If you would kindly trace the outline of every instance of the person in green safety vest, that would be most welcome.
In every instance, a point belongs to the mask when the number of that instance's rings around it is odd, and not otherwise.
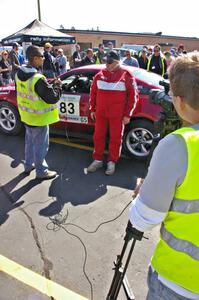
[[[99,44],[98,51],[95,52],[93,58],[95,62],[95,64],[101,64],[105,63],[105,59],[104,61],[106,54],[104,50],[104,46],[103,44]]]
[[[166,61],[164,57],[161,53],[161,48],[158,44],[154,46],[153,54],[148,58],[147,71],[149,71],[160,75],[164,77],[165,73],[167,72],[167,68]]]
[[[57,103],[61,95],[61,81],[57,79],[51,86],[47,81],[45,76],[40,73],[39,70],[43,63],[43,55],[39,47],[32,45],[27,48],[26,55],[28,62],[27,66],[22,66],[18,71],[16,75],[16,84],[18,108],[21,119],[25,126],[26,131],[25,136],[25,160],[24,167],[25,169],[24,174],[29,175],[34,168],[36,171],[36,178],[41,179],[50,179],[56,177],[57,173],[49,170],[48,165],[45,159],[49,146],[49,124],[59,121],[59,119]]]
[[[130,208],[129,218],[133,226],[139,231],[144,232],[153,228],[157,225],[161,224],[160,237],[152,258],[148,274],[148,290],[147,300],[174,300],[199,299],[199,189],[198,185],[199,181],[199,86],[199,54],[191,53],[191,54],[178,57],[171,64],[169,70],[169,76],[171,88],[172,101],[178,114],[184,122],[183,127],[169,134],[160,141],[153,154],[148,171],[147,175],[140,188],[136,189],[137,194]]]

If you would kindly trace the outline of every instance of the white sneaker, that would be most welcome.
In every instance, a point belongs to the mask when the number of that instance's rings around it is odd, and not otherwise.
[[[105,172],[106,175],[112,175],[115,171],[115,162],[109,161],[107,164],[107,168]]]
[[[94,172],[103,167],[103,161],[95,160],[89,165],[89,167],[87,169],[88,172]]]

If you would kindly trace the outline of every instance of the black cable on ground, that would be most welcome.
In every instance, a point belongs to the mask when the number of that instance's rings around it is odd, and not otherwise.
[[[120,213],[119,215],[118,215],[114,218],[103,222],[98,225],[95,230],[91,231],[89,231],[85,229],[80,226],[73,223],[67,222],[68,216],[69,216],[68,209],[66,215],[62,216],[62,213],[57,214],[54,216],[49,218],[51,222],[46,225],[46,228],[49,230],[57,231],[61,229],[62,229],[67,233],[72,236],[78,239],[82,245],[84,250],[84,254],[83,271],[84,275],[90,286],[91,294],[91,300],[93,300],[93,286],[91,281],[89,278],[89,277],[86,272],[87,252],[87,251],[86,247],[84,243],[78,235],[74,234],[67,230],[65,226],[73,226],[80,229],[85,232],[90,234],[92,233],[96,233],[101,226],[108,223],[113,222],[119,218],[124,212],[131,203],[131,200],[123,209]]]

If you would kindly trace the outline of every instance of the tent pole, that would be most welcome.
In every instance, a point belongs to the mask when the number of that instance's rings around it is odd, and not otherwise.
[[[40,22],[41,20],[41,15],[40,4],[40,0],[37,0],[38,12],[38,18]]]

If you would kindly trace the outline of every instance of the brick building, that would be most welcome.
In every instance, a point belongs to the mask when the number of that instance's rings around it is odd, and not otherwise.
[[[172,36],[164,35],[160,32],[155,34],[151,33],[140,33],[118,32],[107,31],[93,30],[86,30],[64,29],[58,29],[60,31],[73,36],[76,38],[76,42],[80,45],[82,50],[90,48],[98,47],[99,43],[106,45],[108,41],[112,41],[115,47],[121,47],[123,43],[128,44],[151,45],[160,44],[163,51],[170,49],[172,47],[178,47],[179,44],[183,44],[187,51],[199,50],[199,38],[193,37],[188,37]],[[74,45],[70,45],[62,47],[68,52],[74,50]]]

